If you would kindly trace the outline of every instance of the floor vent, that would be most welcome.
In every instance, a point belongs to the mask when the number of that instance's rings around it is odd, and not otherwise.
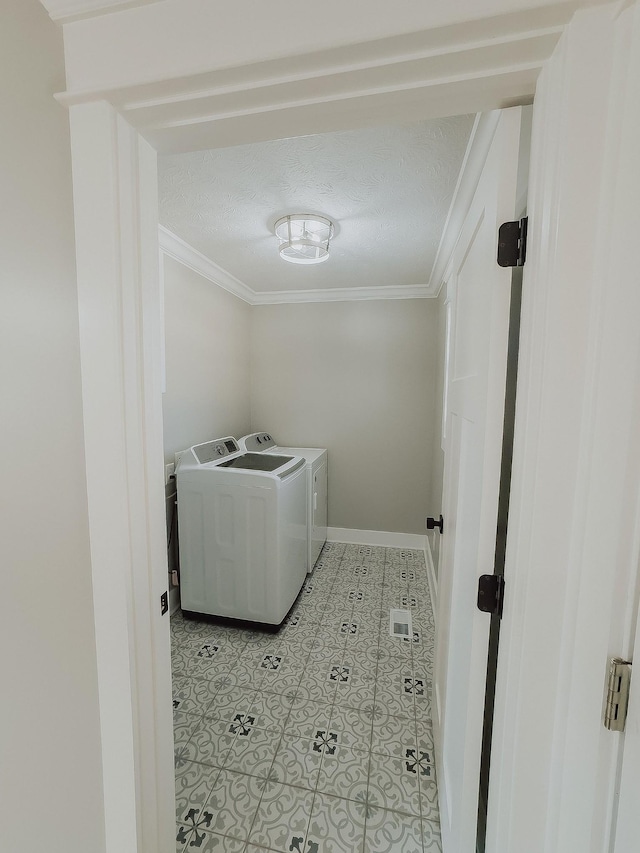
[[[399,637],[408,639],[413,636],[412,627],[412,619],[410,610],[398,609],[390,609],[390,635],[393,637]]]

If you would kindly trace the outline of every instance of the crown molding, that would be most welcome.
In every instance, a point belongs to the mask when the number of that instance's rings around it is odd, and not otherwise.
[[[41,0],[42,5],[44,6],[52,20],[61,23],[65,23],[75,20],[97,16],[153,3],[159,0]]]
[[[208,280],[226,290],[251,305],[255,304],[256,293],[250,288],[178,236],[164,226],[159,225],[159,245],[161,251],[201,275]]]
[[[66,106],[106,99],[160,152],[167,153],[215,148],[385,123],[395,123],[504,108],[531,101],[540,69],[552,52],[565,26],[577,8],[594,0],[566,0],[552,3],[530,0],[531,8],[457,22],[442,10],[440,25],[366,39],[340,42],[325,33],[324,44],[291,54],[291,43],[281,44],[279,30],[258,44],[242,39],[231,53],[228,46],[235,43],[234,21],[250,0],[239,0],[229,16],[220,16],[213,3],[185,2],[185,15],[180,19],[180,0],[138,2],[129,15],[113,5],[111,14],[65,25],[67,91],[55,96]],[[43,0],[49,8],[84,8],[123,0]],[[411,20],[422,25],[428,22],[419,4],[412,4]],[[214,26],[217,49],[202,34]],[[352,27],[362,23],[353,10],[345,13]],[[175,28],[179,20],[185,37],[175,42]],[[304,27],[305,16],[288,22],[293,28]],[[260,21],[268,12],[260,5]],[[489,0],[499,6],[504,0]]]
[[[228,272],[164,226],[159,225],[159,246],[161,251],[247,303],[251,305],[285,304],[290,303],[309,303],[393,299],[434,298],[438,294],[433,292],[428,285],[420,284],[414,285],[321,289],[290,291],[257,292]]]
[[[369,300],[431,298],[435,296],[426,285],[388,286],[318,289],[291,291],[275,291],[256,293],[256,299],[254,304],[259,305],[348,301],[348,302]]]
[[[433,297],[438,295],[446,277],[448,265],[458,240],[476,189],[499,121],[500,111],[492,111],[478,114],[474,123],[448,213],[429,282],[428,287]]]

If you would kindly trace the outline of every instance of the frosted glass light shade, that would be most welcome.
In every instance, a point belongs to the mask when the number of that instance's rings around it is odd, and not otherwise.
[[[329,244],[334,232],[333,223],[327,218],[319,215],[301,214],[295,214],[282,217],[275,223],[274,230],[280,242],[280,255],[283,259],[292,263],[305,264],[313,264],[322,262],[327,260],[329,256]]]

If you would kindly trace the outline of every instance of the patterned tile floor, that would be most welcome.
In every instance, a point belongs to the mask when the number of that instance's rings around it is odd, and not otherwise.
[[[229,853],[433,853],[441,852],[430,711],[434,626],[423,552],[328,543],[283,627],[276,635],[184,619],[178,612],[172,619],[177,829],[176,851],[223,851]],[[411,608],[414,634],[411,641],[389,636],[389,608]]]

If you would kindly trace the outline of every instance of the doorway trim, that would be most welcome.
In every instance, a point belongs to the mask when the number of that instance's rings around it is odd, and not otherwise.
[[[161,616],[160,597],[167,587],[167,561],[165,544],[162,412],[161,405],[161,346],[156,153],[105,101],[72,107],[70,111],[84,426],[105,810],[106,850],[110,853],[168,853],[174,844],[173,771],[169,619]]]
[[[421,101],[422,117],[444,113],[450,104],[496,108],[527,100],[548,52],[525,71],[509,66],[510,95],[506,96],[504,66],[446,81],[446,74],[418,91],[406,80],[406,100],[395,92],[358,93],[352,84],[313,103],[271,101],[268,114],[238,110],[226,123],[194,122],[194,117],[154,136],[146,120],[154,113],[124,106],[144,94],[140,82],[122,88],[75,90],[60,98],[70,106],[76,230],[85,439],[102,737],[107,853],[173,853],[173,816],[167,779],[173,779],[168,624],[157,606],[167,581],[164,528],[157,213],[155,151],[142,135],[168,147],[198,138],[206,146],[213,128],[223,129],[219,139],[264,138],[284,132],[314,132],[372,120],[375,115],[415,117],[416,98]],[[537,188],[531,201],[532,244],[538,239],[538,263],[526,269],[520,384],[518,399],[511,522],[505,626],[508,637],[499,662],[495,741],[501,743],[494,762],[489,799],[489,848],[492,853],[556,853],[556,842],[580,826],[570,805],[577,767],[602,772],[602,755],[592,748],[575,764],[577,730],[565,744],[566,712],[586,695],[593,706],[595,676],[585,687],[572,678],[570,696],[558,696],[558,679],[576,655],[584,662],[578,639],[591,604],[587,579],[578,572],[585,558],[576,493],[571,492],[572,526],[561,541],[569,566],[553,610],[562,653],[552,668],[536,662],[537,620],[548,611],[542,594],[550,579],[534,546],[559,496],[549,501],[549,477],[557,471],[557,451],[547,460],[542,450],[554,424],[573,434],[598,387],[603,345],[612,331],[591,317],[602,300],[586,258],[575,268],[575,244],[589,242],[579,227],[597,212],[604,159],[619,145],[607,122],[611,42],[619,26],[617,4],[580,13],[564,33],[562,45],[546,66],[534,117],[536,139],[531,162]],[[533,673],[553,699],[540,720],[525,699],[532,691],[522,678]],[[587,359],[584,365],[566,345],[566,320],[579,324],[577,336]],[[560,374],[579,384],[580,395],[565,412]],[[615,283],[619,309],[633,302],[631,276]],[[581,475],[578,466],[567,475],[586,489],[579,506],[601,481]],[[570,155],[576,150],[598,187],[587,186]],[[529,794],[550,791],[541,811],[533,807]],[[594,781],[584,793],[590,805],[601,792]],[[581,454],[594,446],[579,429]],[[170,108],[177,111],[187,99],[182,91]],[[591,234],[597,244],[599,219],[594,215]],[[554,400],[561,403],[555,419],[548,415]],[[556,187],[562,183],[568,192],[561,204]],[[597,144],[583,145],[588,134],[594,134]],[[173,82],[154,82],[158,92]],[[624,368],[616,377],[623,388]],[[591,717],[582,730],[594,728]]]

